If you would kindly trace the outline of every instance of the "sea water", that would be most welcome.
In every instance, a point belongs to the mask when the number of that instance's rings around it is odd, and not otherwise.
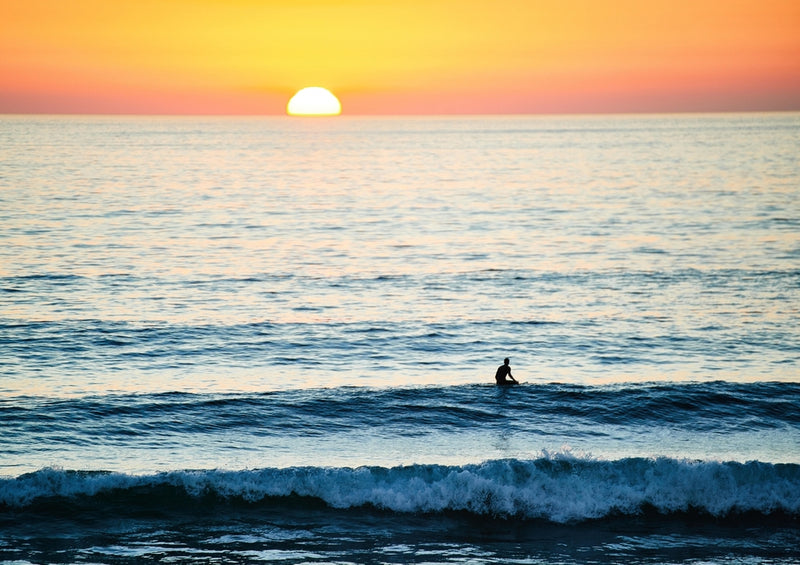
[[[723,114],[666,116],[376,118],[4,117],[0,119],[0,560],[24,563],[242,562],[337,563],[797,563],[800,554],[800,114]],[[494,371],[506,356],[521,387],[495,387]]]

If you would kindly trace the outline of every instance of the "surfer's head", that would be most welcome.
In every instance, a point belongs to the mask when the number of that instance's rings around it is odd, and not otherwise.
[[[511,362],[510,361],[509,358],[505,358],[504,360],[504,364],[507,365]]]

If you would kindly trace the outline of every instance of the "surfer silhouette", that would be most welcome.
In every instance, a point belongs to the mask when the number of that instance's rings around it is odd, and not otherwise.
[[[511,374],[510,363],[509,358],[504,358],[504,364],[498,367],[495,377],[497,385],[507,385],[518,384],[518,383]],[[510,380],[505,379],[507,375]]]

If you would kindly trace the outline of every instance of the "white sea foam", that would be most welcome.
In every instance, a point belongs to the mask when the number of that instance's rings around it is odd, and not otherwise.
[[[318,499],[337,509],[371,506],[398,512],[427,512],[460,511],[484,515],[546,519],[555,522],[580,521],[614,515],[634,515],[650,508],[664,514],[694,511],[718,517],[743,512],[800,514],[800,465],[776,465],[758,462],[742,463],[656,459],[628,459],[609,461],[553,455],[534,460],[495,460],[476,465],[456,466],[417,465],[391,468],[374,467],[336,468],[305,467],[235,471],[177,471],[154,475],[138,476],[110,473],[84,473],[47,469],[0,482],[0,504],[21,508],[44,499],[86,497],[138,489],[172,487],[194,498],[210,495],[256,503],[294,495]]]

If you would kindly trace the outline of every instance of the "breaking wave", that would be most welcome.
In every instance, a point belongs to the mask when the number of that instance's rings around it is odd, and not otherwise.
[[[147,475],[134,475],[96,471],[72,471],[50,468],[0,481],[0,509],[16,513],[74,506],[102,513],[104,507],[175,510],[188,505],[230,503],[249,505],[321,505],[336,509],[374,508],[399,513],[463,512],[500,518],[539,519],[562,524],[613,517],[652,514],[668,515],[686,513],[721,518],[744,514],[773,515],[796,521],[800,515],[800,464],[747,463],[635,458],[608,461],[548,453],[534,460],[505,459],[464,466],[426,465],[343,468],[301,467],[230,471],[216,470],[176,471]]]

